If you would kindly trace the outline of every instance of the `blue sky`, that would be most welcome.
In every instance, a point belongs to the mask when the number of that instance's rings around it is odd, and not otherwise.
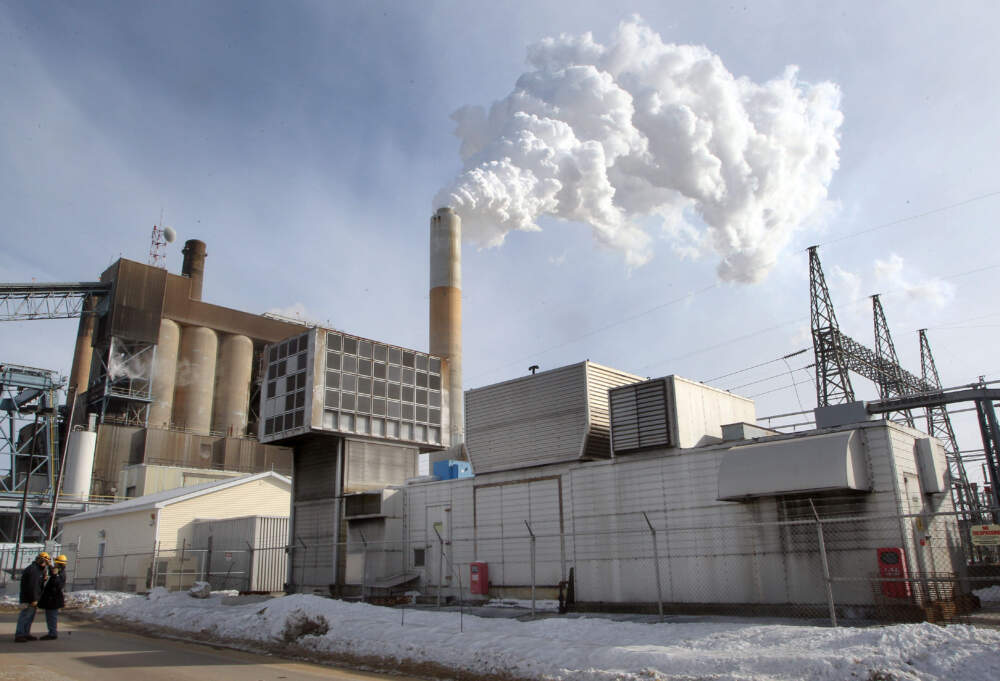
[[[208,242],[205,299],[249,311],[291,310],[354,333],[422,349],[427,346],[427,226],[435,195],[463,169],[451,114],[463,105],[488,105],[507,96],[527,66],[527,47],[550,35],[593,33],[596,42],[608,43],[620,22],[637,13],[666,42],[707,46],[734,76],[762,84],[797,64],[802,83],[834,82],[840,89],[839,161],[821,217],[795,232],[765,279],[752,285],[719,281],[714,257],[682,258],[655,219],[648,221],[651,261],[630,268],[620,251],[598,246],[585,225],[542,217],[540,232],[512,232],[498,249],[464,248],[465,387],[476,387],[522,374],[533,363],[548,369],[587,358],[646,376],[674,373],[705,381],[809,346],[806,245],[818,244],[844,331],[872,345],[870,294],[880,292],[903,363],[919,372],[916,329],[927,326],[945,385],[1000,376],[993,338],[1000,324],[995,292],[1000,260],[994,216],[1000,204],[998,98],[1000,68],[994,31],[1000,11],[994,3],[852,2],[810,6],[791,2],[357,3],[313,2],[36,3],[11,1],[0,7],[0,201],[4,215],[0,281],[92,280],[118,256],[147,260],[150,227],[163,217],[181,236]],[[69,371],[75,320],[0,325],[0,360]],[[812,407],[816,396],[807,371],[794,371],[795,389],[780,361],[712,383],[757,398],[760,415]],[[958,416],[963,447],[980,447],[972,419]],[[168,268],[180,270],[180,245],[168,253]],[[875,391],[858,379],[859,396],[872,398]],[[812,361],[805,355],[788,360],[793,370]]]

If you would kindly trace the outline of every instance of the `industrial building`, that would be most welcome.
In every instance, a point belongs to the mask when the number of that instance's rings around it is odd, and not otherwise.
[[[863,410],[825,412],[819,429],[790,435],[760,428],[751,400],[675,376],[647,380],[586,362],[466,392],[467,446],[475,477],[432,482],[418,481],[389,490],[347,519],[352,527],[382,526],[366,546],[352,533],[351,554],[365,553],[368,570],[352,572],[355,580],[371,585],[390,583],[390,573],[404,574],[425,593],[469,598],[472,565],[486,578],[479,597],[526,596],[531,583],[548,599],[571,583],[577,608],[652,607],[659,600],[672,611],[765,612],[794,614],[811,603],[823,608],[825,582],[816,577],[820,558],[813,524],[797,527],[794,521],[855,516],[859,520],[829,540],[824,550],[831,570],[849,580],[837,587],[838,605],[860,611],[886,605],[868,580],[877,570],[877,550],[893,546],[914,572],[964,575],[965,563],[957,518],[941,514],[952,510],[947,465],[941,443],[921,432],[884,420],[869,420]],[[899,517],[914,514],[928,518],[919,531]],[[655,570],[649,530],[660,531]],[[529,561],[529,534],[533,534],[536,555]]]

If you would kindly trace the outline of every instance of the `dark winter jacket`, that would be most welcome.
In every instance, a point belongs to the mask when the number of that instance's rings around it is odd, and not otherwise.
[[[42,595],[38,602],[38,607],[45,610],[62,608],[65,604],[63,590],[66,578],[64,570],[57,570],[50,568],[50,575],[44,586]]]
[[[39,566],[37,562],[32,562],[29,566],[24,569],[21,576],[20,597],[20,603],[30,603],[38,601],[42,594],[45,575],[43,567]]]

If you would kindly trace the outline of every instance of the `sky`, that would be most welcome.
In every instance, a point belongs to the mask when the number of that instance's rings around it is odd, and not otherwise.
[[[255,313],[278,311],[403,346],[427,348],[428,220],[441,201],[455,203],[463,219],[464,378],[467,389],[587,359],[644,376],[680,375],[755,398],[760,416],[815,407],[810,353],[780,358],[810,346],[807,246],[817,244],[843,332],[873,347],[870,295],[879,292],[903,366],[919,374],[918,329],[926,327],[945,386],[1000,378],[994,335],[1000,324],[996,295],[1000,240],[991,218],[1000,206],[998,52],[994,31],[1000,11],[994,3],[605,2],[388,2],[36,3],[7,0],[0,9],[0,203],[3,209],[0,281],[92,281],[119,256],[146,262],[152,225],[171,225],[180,237],[167,251],[167,268],[180,271],[182,241],[195,237],[208,243],[204,299]],[[0,361],[69,371],[76,320],[0,323]],[[955,415],[962,449],[981,448],[974,418]],[[858,398],[873,399],[876,388],[859,377]]]

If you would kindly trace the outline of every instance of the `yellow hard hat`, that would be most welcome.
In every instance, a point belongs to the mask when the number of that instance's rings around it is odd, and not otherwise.
[[[61,554],[55,558],[53,562],[57,564],[64,565],[68,564],[67,563],[67,558],[65,555]]]
[[[38,554],[37,558],[41,558],[47,561],[50,559],[50,556],[47,552],[43,551]]]

